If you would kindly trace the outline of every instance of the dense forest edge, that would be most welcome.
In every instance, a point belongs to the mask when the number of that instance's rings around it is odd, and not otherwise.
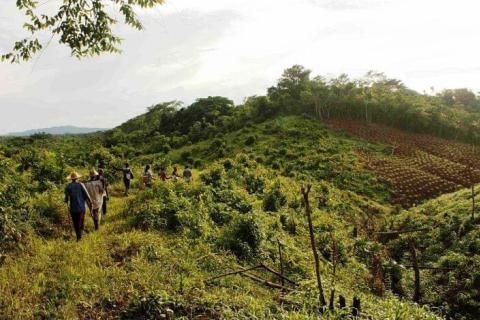
[[[480,315],[480,227],[475,205],[476,185],[480,180],[478,144],[480,131],[480,97],[467,89],[445,90],[435,95],[421,94],[406,87],[402,82],[371,71],[362,79],[312,77],[307,69],[297,65],[287,69],[265,96],[252,96],[237,106],[228,98],[216,96],[198,99],[188,107],[175,100],[150,107],[147,112],[109,131],[79,136],[54,136],[46,134],[0,139],[0,296],[0,317],[7,319],[67,318],[92,319],[158,319],[162,317],[194,319],[314,319],[342,319],[351,316],[354,298],[361,301],[361,317],[376,319],[477,319]],[[102,161],[112,188],[110,211],[99,231],[94,233],[88,220],[86,238],[75,244],[62,196],[67,176],[73,169],[85,174]],[[309,198],[325,298],[334,297],[331,310],[323,309],[319,301],[304,198],[300,190],[305,185],[313,186]],[[152,188],[143,187],[142,168],[150,163],[156,173],[160,168],[193,167],[194,183],[155,181]],[[110,168],[121,166],[127,160],[135,172],[132,196],[123,198],[120,175]],[[246,275],[217,276],[260,265],[282,273],[286,279],[258,267]],[[339,308],[339,296],[345,297],[347,308]],[[258,277],[269,283],[258,283]]]

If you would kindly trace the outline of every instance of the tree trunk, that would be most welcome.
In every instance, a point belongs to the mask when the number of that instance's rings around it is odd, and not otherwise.
[[[326,306],[326,301],[324,295],[320,271],[319,262],[318,252],[317,252],[315,240],[312,220],[311,215],[311,209],[309,201],[309,193],[311,189],[311,185],[306,186],[308,187],[302,186],[301,191],[304,199],[305,209],[307,217],[309,227],[309,231],[311,247],[313,253],[315,265],[314,264],[315,269],[317,282],[319,293],[319,297],[320,305],[322,308]]]
[[[277,239],[279,253],[280,271],[281,276],[282,274],[281,281],[282,286],[285,286],[285,281],[283,277],[284,276],[283,259],[282,251],[280,241]]]
[[[365,102],[365,119],[367,124],[369,123],[368,112],[368,104],[369,103]]]
[[[475,192],[474,188],[475,186],[472,180],[471,190],[472,200],[472,207],[471,216],[472,222],[475,218]]]
[[[355,318],[360,316],[361,308],[361,302],[360,298],[354,297],[353,300],[352,310],[351,315]]]
[[[420,274],[420,270],[418,264],[418,259],[416,249],[414,244],[412,240],[409,245],[410,253],[412,261],[412,265],[414,270],[414,290],[413,301],[415,302],[419,302],[421,297],[421,293]]]

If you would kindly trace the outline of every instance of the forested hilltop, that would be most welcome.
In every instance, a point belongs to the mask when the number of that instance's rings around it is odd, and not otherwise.
[[[436,95],[419,94],[398,81],[374,72],[357,81],[343,75],[333,80],[310,76],[310,71],[298,65],[286,70],[276,85],[268,89],[266,96],[253,96],[237,107],[228,97],[204,97],[187,106],[175,101],[152,106],[147,112],[107,132],[80,136],[52,136],[44,134],[0,139],[0,319],[315,319],[342,319],[350,317],[377,319],[477,319],[480,315],[480,221],[475,203],[480,175],[480,155],[477,147],[480,131],[480,98],[468,89],[445,90]],[[109,211],[99,231],[93,231],[91,219],[87,216],[87,235],[75,244],[63,196],[67,176],[73,169],[85,175],[102,162],[111,185]],[[152,188],[146,188],[142,182],[143,166],[151,164],[156,174],[163,167],[169,175],[174,167],[193,167],[193,183],[154,180]],[[121,175],[112,169],[128,161],[135,177],[129,198],[122,195]],[[312,239],[319,262],[320,290],[317,279]]]

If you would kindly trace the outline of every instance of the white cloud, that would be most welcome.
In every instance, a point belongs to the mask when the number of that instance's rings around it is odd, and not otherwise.
[[[414,89],[421,91],[428,88],[467,87],[480,90],[478,81],[480,72],[478,36],[480,21],[477,17],[480,7],[476,1],[460,0],[387,1],[375,0],[265,0],[254,1],[233,0],[170,0],[163,6],[139,12],[147,30],[140,32],[121,27],[116,29],[124,39],[122,55],[109,55],[81,61],[69,57],[68,50],[52,43],[41,57],[27,64],[17,65],[0,64],[0,132],[24,129],[31,127],[70,124],[104,127],[113,126],[145,110],[149,105],[166,100],[178,99],[189,103],[198,97],[210,95],[225,95],[239,102],[247,95],[260,94],[280,76],[282,70],[294,64],[301,64],[312,69],[315,74],[334,75],[345,72],[357,78],[372,69],[385,72],[390,76],[399,78]],[[15,1],[0,1],[0,49],[6,50],[13,40],[23,35],[19,28],[23,22],[13,6]]]

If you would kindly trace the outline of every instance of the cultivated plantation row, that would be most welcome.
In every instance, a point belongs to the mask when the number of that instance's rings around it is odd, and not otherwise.
[[[408,207],[418,204],[424,200],[436,197],[442,194],[454,191],[480,182],[480,153],[471,145],[442,139],[427,135],[409,133],[395,129],[377,125],[371,125],[358,121],[336,120],[328,122],[330,126],[366,140],[370,142],[391,145],[391,149],[385,151],[385,154],[377,154],[367,151],[358,149],[357,152],[365,162],[365,166],[390,182],[394,190],[393,202]]]

